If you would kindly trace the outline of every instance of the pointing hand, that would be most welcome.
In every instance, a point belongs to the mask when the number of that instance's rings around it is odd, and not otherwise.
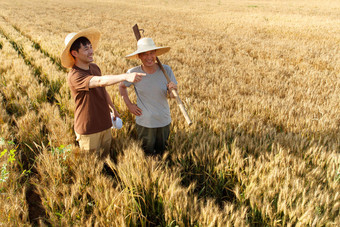
[[[142,80],[143,77],[147,75],[144,73],[137,73],[135,72],[133,73],[124,74],[126,75],[126,81],[134,83],[136,83]]]

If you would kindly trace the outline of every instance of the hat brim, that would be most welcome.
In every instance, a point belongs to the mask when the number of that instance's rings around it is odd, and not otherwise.
[[[91,43],[93,50],[96,50],[98,45],[99,40],[101,35],[99,31],[98,30],[93,28],[88,28],[90,29],[86,29],[79,32],[69,41],[62,53],[61,58],[61,63],[64,67],[69,68],[73,67],[73,66],[75,62],[70,52],[70,49],[75,40],[79,38],[80,37],[86,37]]]
[[[170,50],[170,47],[157,47],[155,48],[154,48],[138,50],[134,52],[133,53],[126,56],[125,57],[125,58],[132,59],[138,59],[138,54],[144,53],[149,51],[156,50],[156,56],[159,56],[166,53]]]

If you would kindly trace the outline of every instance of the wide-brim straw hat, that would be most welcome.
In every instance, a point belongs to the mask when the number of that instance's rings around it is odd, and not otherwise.
[[[136,59],[138,58],[138,54],[154,50],[156,50],[156,56],[159,56],[169,51],[170,49],[170,47],[157,47],[154,42],[151,38],[144,37],[144,38],[139,39],[137,43],[137,50],[131,54],[127,55],[126,58],[131,59]]]
[[[91,43],[93,50],[96,50],[101,35],[99,31],[97,29],[93,28],[89,28],[75,33],[70,33],[66,36],[65,41],[65,48],[62,53],[61,58],[61,63],[64,67],[69,68],[73,67],[75,61],[70,52],[70,49],[75,40],[81,37],[86,37]]]

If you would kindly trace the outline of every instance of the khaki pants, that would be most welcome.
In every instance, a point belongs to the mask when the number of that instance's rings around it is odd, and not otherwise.
[[[86,135],[81,135],[77,133],[75,133],[77,137],[76,140],[78,141],[79,145],[80,148],[86,151],[95,152],[97,153],[99,158],[101,159],[105,159],[110,152],[111,142],[112,141],[111,128],[108,129],[97,133]]]

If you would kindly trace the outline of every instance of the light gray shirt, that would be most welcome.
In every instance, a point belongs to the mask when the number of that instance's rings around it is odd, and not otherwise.
[[[155,73],[151,74],[147,74],[140,82],[136,83],[132,83],[124,81],[125,86],[128,87],[133,84],[137,98],[137,105],[142,111],[142,116],[136,116],[136,123],[144,127],[153,128],[163,127],[171,123],[171,119],[170,110],[167,98],[167,81],[160,67]],[[163,65],[163,66],[169,77],[171,81],[177,84],[175,77],[171,69],[168,65]],[[137,66],[128,70],[127,73],[136,72],[145,73],[141,66]]]

